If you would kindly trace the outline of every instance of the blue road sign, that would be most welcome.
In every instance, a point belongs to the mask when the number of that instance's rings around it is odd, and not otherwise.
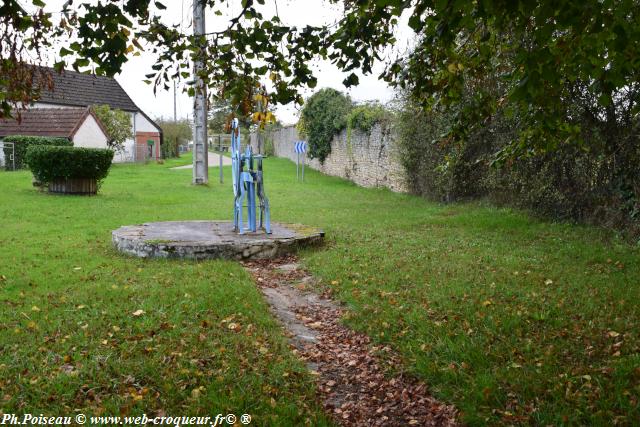
[[[296,142],[295,143],[295,152],[298,153],[305,153],[306,151],[306,147],[307,145],[305,141],[298,141]]]

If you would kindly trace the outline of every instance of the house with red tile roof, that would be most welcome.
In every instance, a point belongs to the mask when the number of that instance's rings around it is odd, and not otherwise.
[[[58,136],[61,132],[78,146],[101,148],[106,148],[105,131],[102,125],[94,114],[90,112],[90,107],[96,105],[107,105],[112,109],[118,109],[130,114],[131,120],[132,138],[125,142],[122,150],[116,153],[113,161],[120,162],[142,161],[161,158],[162,130],[144,111],[137,106],[116,80],[110,77],[91,75],[64,69],[60,74],[53,69],[49,69],[52,82],[52,89],[43,89],[39,98],[28,110],[22,112],[22,123],[18,124],[15,120],[0,121],[0,138],[20,132],[19,135]],[[54,112],[42,112],[38,110],[61,110]]]
[[[74,146],[93,148],[105,148],[109,139],[108,133],[93,111],[89,108],[36,108],[23,111],[20,121],[14,120],[0,120],[0,138],[12,135],[45,136],[66,138],[73,142]]]

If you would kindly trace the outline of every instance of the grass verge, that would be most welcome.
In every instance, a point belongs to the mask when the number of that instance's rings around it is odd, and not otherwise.
[[[329,240],[324,250],[303,252],[303,262],[349,307],[348,325],[398,349],[405,362],[403,367],[428,382],[436,395],[459,406],[467,424],[631,424],[640,423],[639,289],[640,275],[639,250],[601,229],[537,221],[515,211],[476,204],[436,205],[412,196],[359,188],[349,182],[308,171],[305,184],[295,182],[295,165],[283,159],[265,160],[266,189],[274,220],[323,227]],[[83,408],[133,412],[149,408],[193,413],[245,410],[270,424],[293,425],[307,420],[314,425],[327,422],[313,402],[311,379],[291,355],[266,307],[242,270],[235,263],[145,261],[121,257],[110,248],[110,231],[121,225],[160,220],[231,218],[230,170],[226,166],[224,186],[212,177],[209,186],[191,187],[191,170],[167,170],[186,161],[182,159],[161,164],[115,166],[97,198],[49,196],[32,190],[27,172],[1,173],[0,273],[6,277],[0,284],[0,361],[3,410]]]
[[[166,169],[182,162],[175,160],[160,164],[115,166],[97,197],[56,196],[37,192],[32,186],[29,172],[0,173],[0,219],[0,413],[70,415],[80,412],[89,415],[183,415],[250,414],[257,425],[330,425],[316,401],[313,379],[304,365],[296,359],[249,276],[237,263],[220,261],[198,262],[173,262],[123,257],[111,248],[110,231],[121,225],[164,219],[223,217],[227,210],[219,201],[228,199],[227,189],[214,191],[212,187],[191,187],[189,171],[172,171]]]

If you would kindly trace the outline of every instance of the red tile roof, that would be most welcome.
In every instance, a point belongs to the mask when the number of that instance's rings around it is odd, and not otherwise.
[[[37,136],[64,137],[71,139],[77,130],[84,121],[87,115],[94,115],[88,108],[36,108],[28,110],[22,112],[20,124],[17,120],[11,119],[0,119],[0,137],[12,135]],[[106,133],[100,122],[96,119],[102,130]]]

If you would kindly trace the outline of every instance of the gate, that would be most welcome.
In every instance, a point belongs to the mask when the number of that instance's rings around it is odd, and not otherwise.
[[[10,142],[6,142],[0,141],[0,167],[4,167],[6,170],[10,170],[15,171],[15,143]]]

